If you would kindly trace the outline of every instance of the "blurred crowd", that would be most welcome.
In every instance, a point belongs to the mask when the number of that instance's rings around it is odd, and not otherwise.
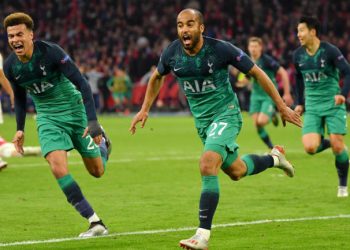
[[[30,14],[35,20],[35,38],[56,42],[66,50],[75,61],[88,80],[93,92],[97,109],[101,112],[119,112],[127,114],[131,111],[138,109],[142,102],[148,78],[157,63],[162,50],[176,37],[176,16],[181,9],[188,7],[199,9],[204,15],[206,29],[205,35],[229,41],[245,50],[248,38],[253,35],[262,37],[265,44],[264,49],[281,63],[289,72],[292,86],[294,82],[294,70],[291,60],[292,53],[299,45],[296,35],[296,26],[300,16],[305,13],[316,15],[321,21],[321,38],[338,46],[346,58],[350,61],[350,45],[349,41],[350,25],[350,1],[344,0],[333,1],[329,0],[310,1],[306,0],[171,0],[151,0],[147,1],[133,0],[1,0],[0,4],[0,16],[4,17],[13,11],[22,11]],[[172,75],[168,75],[155,107],[160,110],[180,110],[187,109],[186,100]],[[0,52],[6,57],[10,53],[5,32],[1,24],[0,29]],[[246,102],[245,92],[240,101]],[[236,78],[232,77],[233,86]],[[243,109],[247,103],[242,103]]]

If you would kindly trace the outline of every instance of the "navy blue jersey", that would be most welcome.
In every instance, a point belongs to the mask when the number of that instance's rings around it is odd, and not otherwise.
[[[246,54],[242,50],[227,42],[207,37],[204,37],[204,44],[200,51],[194,57],[186,54],[180,41],[176,40],[169,45],[162,53],[158,66],[158,72],[162,75],[168,74],[171,70],[175,75],[188,100],[191,111],[195,118],[197,127],[207,126],[208,121],[214,116],[228,109],[235,113],[240,112],[236,95],[233,92],[229,81],[228,66],[231,65],[243,72],[248,73],[254,64]]]

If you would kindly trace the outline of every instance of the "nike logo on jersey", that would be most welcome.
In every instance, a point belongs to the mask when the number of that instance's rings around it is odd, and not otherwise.
[[[17,75],[19,76],[15,76],[15,80],[19,80],[21,77],[21,75]]]
[[[175,72],[181,70],[179,69],[183,69],[181,68],[183,67],[177,68],[174,67],[173,71]]]

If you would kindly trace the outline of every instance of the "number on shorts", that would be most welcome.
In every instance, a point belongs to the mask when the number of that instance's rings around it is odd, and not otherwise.
[[[223,131],[227,126],[227,123],[223,122],[218,122],[220,123],[213,122],[211,125],[212,127],[209,133],[208,137],[214,136],[216,133],[218,136],[222,136],[221,135]]]
[[[87,139],[90,139],[89,143],[87,147],[88,150],[93,150],[96,146],[96,145],[93,140],[93,138],[89,135],[88,134]]]

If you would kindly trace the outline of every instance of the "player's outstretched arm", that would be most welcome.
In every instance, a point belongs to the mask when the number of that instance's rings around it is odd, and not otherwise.
[[[141,128],[143,128],[148,118],[148,113],[154,101],[157,96],[162,85],[164,81],[164,76],[160,75],[157,69],[152,73],[152,74],[149,80],[146,92],[145,98],[140,111],[135,115],[132,121],[129,130],[133,135],[136,131],[136,127],[137,123],[141,122]]]
[[[290,83],[289,79],[288,74],[284,67],[280,66],[277,72],[278,75],[280,75],[282,81],[283,89],[283,99],[285,102],[289,107],[293,105],[294,101],[292,96],[290,92]]]
[[[12,141],[14,144],[16,150],[19,154],[23,155],[24,153],[23,144],[24,146],[24,132],[20,130],[18,130],[15,135]]]
[[[10,96],[11,108],[14,108],[14,94],[11,86],[3,71],[4,70],[0,70],[0,83],[9,96]]]
[[[266,74],[263,70],[262,70],[256,65],[254,65],[252,69],[248,73],[253,76],[259,83],[265,91],[272,99],[275,103],[279,111],[284,125],[285,125],[285,121],[287,121],[297,126],[301,127],[302,125],[301,119],[299,115],[288,107],[286,105],[283,101],[274,85],[273,84],[271,80]]]

